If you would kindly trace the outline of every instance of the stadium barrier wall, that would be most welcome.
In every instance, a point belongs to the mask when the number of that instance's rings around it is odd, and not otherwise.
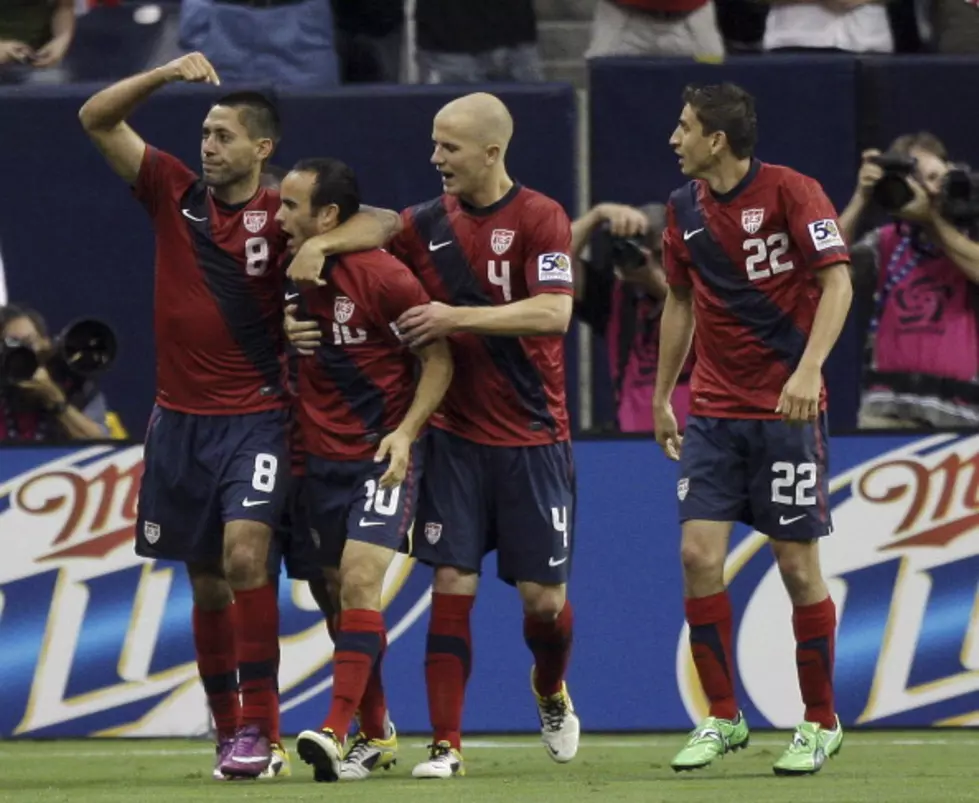
[[[0,89],[0,175],[5,183],[0,195],[0,240],[11,299],[37,306],[56,330],[80,315],[103,317],[117,329],[120,341],[119,363],[103,378],[108,400],[135,437],[142,433],[152,404],[154,383],[152,316],[154,238],[149,218],[86,137],[76,117],[80,106],[100,87],[88,84],[36,89]],[[399,209],[441,193],[437,172],[430,163],[432,119],[440,107],[463,92],[457,88],[421,87],[377,87],[320,94],[278,93],[284,135],[273,161],[285,167],[304,157],[331,154],[355,168],[365,203]],[[577,100],[571,86],[543,84],[493,87],[514,114],[516,134],[508,155],[508,166],[515,179],[558,200],[572,216],[577,206]],[[210,102],[235,86],[216,88],[172,86],[153,96],[132,116],[133,126],[149,143],[175,154],[196,170],[199,166],[199,133]],[[577,388],[576,327],[568,337],[568,388]],[[574,415],[577,393],[568,398]]]
[[[95,444],[61,448],[24,446],[0,451],[0,738],[28,737],[194,735],[208,730],[205,701],[196,673],[190,625],[191,593],[183,567],[138,559],[132,549],[136,489],[141,471],[140,445]],[[837,532],[823,542],[823,564],[839,610],[836,681],[840,717],[850,727],[979,725],[979,602],[979,435],[834,437],[831,503]],[[575,445],[579,495],[571,595],[577,628],[569,684],[586,731],[685,729],[704,713],[704,701],[689,658],[683,623],[675,491],[678,473],[649,440],[581,441]],[[792,727],[802,715],[795,669],[791,609],[764,538],[741,526],[735,532],[727,571],[734,605],[738,693],[752,727]],[[465,727],[468,732],[531,732],[538,727],[528,683],[531,658],[522,641],[520,606],[515,591],[496,580],[490,557],[474,614],[474,669],[467,697]],[[404,733],[428,730],[423,664],[431,571],[405,560],[391,568],[384,597],[391,645],[383,667],[394,721]],[[282,650],[281,683],[284,733],[292,733],[320,722],[330,699],[332,646],[306,588],[283,579],[280,588]]]
[[[963,110],[979,106],[979,59],[972,57],[890,57],[862,58],[765,55],[733,58],[720,65],[694,64],[674,59],[610,59],[590,61],[590,181],[592,202],[613,201],[636,204],[662,200],[684,181],[668,142],[682,107],[681,92],[686,83],[737,82],[757,98],[759,133],[758,155],[765,161],[785,164],[819,180],[840,211],[846,204],[854,188],[861,150],[873,147],[884,149],[897,135],[927,129],[943,139],[953,160],[969,162],[979,170],[979,137]],[[831,431],[839,433],[855,429],[862,359],[862,336],[852,315],[837,347],[826,367]],[[615,417],[604,340],[596,337],[593,346],[593,418],[597,423]]]

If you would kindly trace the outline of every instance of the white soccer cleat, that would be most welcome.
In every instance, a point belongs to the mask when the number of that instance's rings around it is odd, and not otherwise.
[[[272,757],[268,767],[259,775],[259,779],[272,779],[289,777],[291,774],[291,762],[285,747],[279,743],[272,743]]]
[[[531,677],[531,686],[536,700],[541,728],[542,740],[550,757],[557,763],[568,763],[576,756],[580,741],[580,721],[574,710],[573,704],[567,689],[567,684],[562,681],[560,692],[548,697],[542,697],[537,693],[534,680],[536,670],[532,668]]]
[[[452,747],[446,740],[430,746],[430,755],[427,760],[416,765],[411,773],[413,777],[423,779],[446,779],[456,776],[465,776],[465,770],[464,763],[460,752]]]
[[[389,724],[389,736],[385,739],[371,739],[361,732],[356,736],[341,765],[339,776],[341,780],[366,780],[372,772],[378,769],[389,769],[396,765],[398,747],[397,734],[393,724]]]

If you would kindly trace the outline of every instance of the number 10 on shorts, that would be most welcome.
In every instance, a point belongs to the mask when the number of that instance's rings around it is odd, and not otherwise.
[[[771,483],[772,501],[779,504],[794,506],[812,506],[816,504],[815,488],[817,480],[817,465],[810,462],[795,464],[784,461],[779,461],[772,464],[772,471],[773,477]]]

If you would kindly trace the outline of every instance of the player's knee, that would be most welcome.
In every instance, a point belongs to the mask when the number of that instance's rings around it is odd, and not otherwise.
[[[814,543],[777,542],[772,545],[776,560],[786,590],[793,602],[806,600],[822,589],[823,581],[816,554]]]
[[[450,595],[464,595],[475,596],[478,587],[479,575],[473,572],[465,572],[455,567],[447,566],[436,567],[433,585],[433,589],[436,593]]]
[[[384,573],[379,571],[372,565],[364,563],[356,563],[350,566],[344,566],[341,572],[340,597],[342,610],[361,609],[377,610],[380,606],[381,588],[383,581]]]
[[[680,549],[683,571],[686,576],[706,576],[723,574],[724,554],[715,549],[709,542],[694,538],[684,538]]]
[[[526,583],[519,586],[522,600],[524,613],[526,617],[543,621],[553,621],[559,616],[566,602],[565,586],[545,586],[533,583]]]
[[[189,576],[191,584],[194,604],[202,610],[211,611],[221,611],[233,602],[232,589],[218,567],[188,567]]]
[[[267,580],[267,550],[263,550],[260,543],[242,539],[236,541],[229,545],[225,552],[224,567],[225,576],[233,589],[244,589],[258,587],[264,584]]]

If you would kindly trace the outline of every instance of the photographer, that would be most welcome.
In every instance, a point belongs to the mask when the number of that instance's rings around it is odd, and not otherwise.
[[[839,220],[846,236],[852,243],[861,216],[872,201],[896,219],[867,233],[853,250],[854,284],[865,286],[867,353],[859,418],[860,428],[974,427],[979,424],[979,245],[971,237],[979,217],[979,181],[966,170],[949,165],[944,145],[933,134],[923,133],[898,137],[885,155],[873,150],[865,151],[854,196]]]
[[[42,442],[101,439],[109,436],[105,399],[91,380],[74,374],[56,353],[43,318],[33,309],[11,305],[0,309],[0,434],[0,442]],[[27,347],[36,354],[38,366],[30,378],[22,379],[9,375],[15,372],[15,360],[10,356],[23,347]]]
[[[576,314],[606,340],[617,411],[617,426],[621,432],[652,432],[652,396],[657,368],[660,320],[667,288],[664,270],[661,263],[662,235],[665,225],[665,205],[650,204],[640,209],[620,204],[602,203],[572,223],[572,254],[574,269]],[[689,380],[693,358],[683,369],[673,400],[674,411],[682,428],[689,404]],[[581,254],[595,233],[591,260]]]

